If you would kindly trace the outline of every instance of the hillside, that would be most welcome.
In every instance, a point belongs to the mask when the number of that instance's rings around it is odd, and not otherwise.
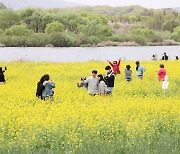
[[[4,9],[8,9],[7,8],[1,1],[0,3],[0,10]]]
[[[147,9],[143,7],[135,5],[131,5],[133,6],[126,6],[122,7],[120,6],[116,7],[106,6],[93,6],[95,7],[87,6],[82,6],[70,8],[65,8],[61,10],[70,11],[79,12],[83,11],[92,12],[98,14],[107,16],[122,15],[150,15],[152,14],[154,10],[152,9]]]
[[[178,8],[174,8],[174,10],[180,13],[180,7],[176,7]]]
[[[28,7],[40,7],[45,9],[52,8],[58,8],[69,7],[73,7],[81,5],[81,4],[69,2],[64,0],[0,0],[0,2],[4,3],[6,6],[15,10],[17,10]]]

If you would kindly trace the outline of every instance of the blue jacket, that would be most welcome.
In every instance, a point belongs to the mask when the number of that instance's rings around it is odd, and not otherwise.
[[[48,83],[45,87],[45,88],[42,92],[42,96],[45,97],[49,96],[53,96],[54,93],[52,89],[55,88],[55,83],[52,82]]]
[[[146,68],[142,66],[141,67],[140,65],[136,71],[136,75],[137,77],[142,76],[143,76],[143,74],[146,70]]]

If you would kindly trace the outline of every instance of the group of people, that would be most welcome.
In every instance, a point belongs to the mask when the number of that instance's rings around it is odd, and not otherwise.
[[[169,59],[169,57],[166,52],[162,55],[161,61],[162,60],[168,61]],[[155,54],[152,55],[152,60],[157,61],[158,59],[157,55]],[[176,55],[175,58],[175,60],[179,60],[179,56]]]
[[[121,59],[120,59],[117,61],[110,62],[108,59],[108,61],[110,65],[106,66],[105,69],[107,73],[104,77],[101,73],[97,75],[97,70],[93,70],[92,72],[92,76],[88,77],[89,78],[83,77],[81,78],[81,82],[76,85],[79,87],[84,87],[88,88],[88,93],[93,96],[97,94],[100,95],[110,95],[112,94],[115,82],[116,75],[120,74],[120,67]],[[138,79],[143,79],[143,75],[146,70],[146,68],[141,65],[139,61],[136,61],[136,75]],[[125,76],[126,81],[130,82],[132,79],[132,72],[131,67],[130,65],[126,65],[126,69],[124,70]]]
[[[108,62],[109,62],[111,66],[106,66],[105,69],[107,72],[108,73],[104,76],[101,74],[97,75],[97,70],[93,70],[92,72],[92,76],[88,77],[89,78],[83,77],[81,78],[81,82],[76,85],[79,87],[83,87],[88,88],[88,91],[89,95],[95,96],[96,95],[110,95],[112,94],[115,82],[116,75],[120,74],[120,58],[119,61],[114,61],[112,64],[109,60]],[[168,80],[166,72],[166,70],[163,64],[162,63],[159,67],[161,68],[157,71],[159,81],[163,81],[162,87],[165,91],[167,89],[168,85]],[[136,77],[139,79],[143,79],[143,76],[146,70],[147,69],[143,66],[139,64],[141,63],[138,61],[136,61]],[[126,81],[129,82],[132,80],[132,72],[131,67],[130,65],[126,65],[126,69],[124,70],[125,78]]]
[[[93,96],[97,95],[110,95],[112,94],[115,83],[115,79],[118,74],[120,74],[120,68],[121,60],[120,58],[117,62],[116,60],[112,62],[108,61],[110,65],[105,66],[106,73],[107,72],[105,76],[101,75],[103,74],[98,74],[97,70],[93,70],[91,76],[87,78],[82,76],[81,80],[82,81],[76,85],[79,87],[84,87],[88,88],[88,93]],[[54,93],[53,89],[55,88],[55,84],[51,79],[49,75],[50,74],[46,74],[42,76],[40,80],[37,84],[37,88],[36,95],[37,97],[43,100],[49,99],[54,100]],[[167,80],[166,69],[165,69],[163,64],[161,64],[160,67],[159,71],[157,71],[158,76],[158,80],[163,82],[164,84],[164,89],[167,89],[167,82],[165,83],[164,81]],[[146,70],[145,66],[140,65],[140,61],[136,61],[136,77],[139,79],[143,79],[143,76]],[[130,65],[126,65],[126,67],[124,71],[126,81],[129,82],[132,80],[132,72],[131,67]],[[6,81],[4,75],[4,74],[7,69],[6,66],[4,70],[0,66],[0,83],[5,83]]]

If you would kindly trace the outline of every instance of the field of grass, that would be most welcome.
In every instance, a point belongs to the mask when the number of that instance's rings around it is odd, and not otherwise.
[[[7,80],[6,84],[0,86],[0,153],[78,153],[83,153],[96,154],[100,153],[107,154],[111,153],[156,154],[175,154],[180,152],[180,82],[180,61],[172,61],[164,62],[169,78],[170,84],[165,96],[161,88],[162,83],[158,81],[156,72],[159,68],[160,61],[156,62],[141,62],[147,69],[142,81],[135,78],[135,62],[122,62],[121,70],[123,70],[126,64],[131,64],[133,72],[133,79],[131,83],[127,83],[124,79],[124,73],[117,76],[113,95],[110,97],[102,97],[98,96],[92,97],[88,95],[86,89],[77,89],[76,84],[82,76],[90,76],[93,69],[97,69],[99,73],[105,74],[104,68],[108,63],[102,62],[72,63],[37,63],[23,62],[1,63],[0,66],[7,66],[8,70],[5,74]],[[44,73],[49,73],[56,85],[54,102],[46,102],[39,100],[35,97],[36,85],[40,78]]]

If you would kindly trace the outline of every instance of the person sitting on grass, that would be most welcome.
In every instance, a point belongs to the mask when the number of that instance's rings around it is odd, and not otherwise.
[[[103,76],[104,75],[100,74],[96,77],[98,77],[99,83],[98,87],[99,95],[106,95],[107,93],[107,86],[103,78]]]
[[[113,61],[113,63],[108,60],[107,60],[112,67],[115,74],[120,74],[120,67],[121,59],[120,57],[118,61],[114,60],[116,61]]]
[[[0,68],[0,83],[5,83],[6,82],[4,74],[7,69],[6,66],[4,71],[1,66]]]
[[[110,66],[106,66],[105,69],[107,72],[107,74],[104,79],[107,86],[107,92],[108,94],[112,94],[113,88],[114,88],[115,74],[112,70]]]
[[[131,66],[130,65],[126,65],[126,69],[124,70],[125,76],[126,81],[130,82],[132,79],[132,73]]]
[[[88,91],[89,95],[96,96],[94,95],[98,94],[98,86],[99,82],[97,76],[97,70],[93,70],[92,72],[92,76],[87,78],[88,79],[84,80],[84,83],[88,84]]]
[[[157,70],[158,75],[158,79],[159,81],[163,81],[166,75],[166,69],[165,69],[163,64],[160,64],[160,68],[158,72]]]
[[[143,75],[146,70],[146,68],[142,66],[141,66],[139,61],[136,61],[136,75],[138,79],[143,79]]]
[[[54,94],[54,91],[51,89],[55,88],[55,83],[51,81],[53,80],[50,79],[50,77],[47,73],[47,78],[46,79],[43,83],[44,88],[45,87],[42,92],[42,94],[43,100],[47,100],[45,99],[50,98],[52,100],[54,100],[54,96],[53,98]]]
[[[88,86],[88,84],[83,82],[85,81],[83,80],[86,80],[86,77],[82,77],[81,80],[81,82],[79,83],[77,83],[77,87],[80,88],[87,88]]]

